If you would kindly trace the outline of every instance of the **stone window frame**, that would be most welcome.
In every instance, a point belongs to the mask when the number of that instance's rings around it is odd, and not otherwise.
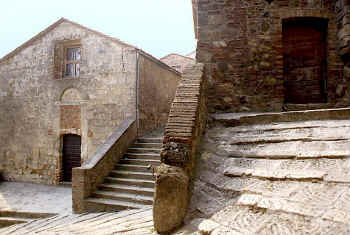
[[[332,20],[332,14],[329,10],[325,9],[298,9],[282,8],[284,9],[279,9],[271,12],[271,17],[274,18],[279,19],[274,32],[277,36],[275,38],[274,42],[277,49],[277,56],[279,56],[281,61],[283,61],[283,57],[282,50],[283,46],[282,42],[283,20],[291,18],[305,17],[306,18],[310,17],[315,18],[319,18],[323,19],[328,20],[328,28],[326,36],[327,38],[327,64],[326,71],[327,69],[326,76],[327,78],[326,83],[328,87],[328,80],[331,76],[330,71],[332,71],[331,67],[334,66],[329,61],[335,60],[337,56],[336,53],[330,54],[330,48],[335,47],[336,35],[330,34],[331,23],[336,24],[335,19]],[[278,73],[276,73],[276,78],[279,79],[284,80],[284,73],[283,75],[284,67],[283,63],[278,63],[277,61],[276,66]],[[327,94],[327,102],[332,102],[332,98]],[[326,91],[328,94],[328,89],[327,87]]]
[[[81,66],[84,55],[83,54],[83,48],[80,39],[75,39],[77,40],[65,40],[57,41],[55,42],[54,59],[54,79],[75,79],[80,77],[81,75],[80,70],[81,72]],[[79,75],[75,76],[66,76],[66,65],[69,63],[79,64]],[[80,48],[80,59],[78,60],[68,61],[67,58],[67,50],[72,48]]]

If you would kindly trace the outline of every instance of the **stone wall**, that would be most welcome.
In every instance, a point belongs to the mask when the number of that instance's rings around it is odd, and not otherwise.
[[[136,109],[136,52],[134,48],[107,37],[74,23],[64,20],[60,21],[34,38],[14,52],[0,60],[0,109],[2,113],[0,120],[0,168],[6,180],[27,181],[53,184],[58,183],[60,173],[61,151],[61,139],[64,134],[79,134],[82,139],[82,159],[84,163],[123,120],[135,117]],[[79,40],[81,44],[82,56],[80,67],[80,76],[75,78],[55,78],[54,56],[56,43],[67,40]]]
[[[163,62],[173,68],[182,73],[183,73],[184,70],[186,66],[190,66],[195,64],[195,59],[191,58],[193,57],[184,56],[177,54],[170,54],[160,59]]]
[[[337,88],[336,93],[337,97],[344,97],[344,101],[345,100],[350,103],[350,2],[345,0],[338,0],[335,6],[335,10],[337,22],[338,34],[338,53],[344,62],[343,79]]]
[[[160,62],[156,62],[154,58],[144,53],[140,53],[139,64],[138,98],[139,101],[138,106],[138,135],[142,135],[153,129],[166,126],[171,105],[174,98],[177,86],[181,79],[181,75],[164,64]]]
[[[327,84],[326,90],[328,103],[338,106],[349,104],[345,90],[347,84],[343,77],[343,71],[344,63],[337,54],[337,35],[339,27],[345,28],[341,32],[346,32],[347,17],[341,17],[335,13],[335,5],[337,1],[325,0],[321,1],[315,0],[308,1],[300,0],[291,1],[281,0],[268,1],[264,0],[252,0],[248,1],[238,0],[195,0],[193,9],[196,15],[195,29],[198,37],[197,54],[197,61],[206,64],[206,69],[209,77],[208,88],[209,108],[210,112],[255,111],[281,111],[284,101],[285,94],[284,87],[284,69],[282,35],[282,20],[299,17],[314,17],[328,20],[327,43],[327,66],[326,70]],[[347,34],[341,33],[340,38],[347,40]],[[342,18],[343,26],[338,24]]]
[[[153,211],[154,225],[157,232],[168,232],[174,229],[182,223],[186,213],[190,197],[196,159],[196,155],[201,138],[206,126],[207,115],[206,88],[207,79],[204,70],[204,64],[198,64],[187,68],[183,74],[183,78],[178,87],[171,108],[163,142],[161,157],[162,165],[157,169]]]

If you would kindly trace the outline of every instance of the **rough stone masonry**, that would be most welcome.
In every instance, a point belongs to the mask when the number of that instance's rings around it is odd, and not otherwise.
[[[205,63],[209,79],[208,95],[210,112],[253,111],[281,111],[283,106],[289,103],[323,103],[335,107],[349,105],[349,35],[349,1],[341,0],[276,0],[272,1],[260,0],[193,0],[195,30],[198,41],[197,50],[197,62]],[[303,95],[305,99],[297,99]]]

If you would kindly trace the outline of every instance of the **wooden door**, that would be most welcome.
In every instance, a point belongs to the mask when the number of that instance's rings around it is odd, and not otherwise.
[[[81,166],[81,137],[77,135],[68,134],[63,136],[62,160],[62,178],[61,176],[62,181],[67,182],[71,182],[72,180],[72,168]]]
[[[300,19],[284,23],[283,28],[283,44],[285,88],[285,103],[305,104],[308,103],[321,103],[326,102],[325,86],[326,76],[326,38],[327,24],[321,20]]]

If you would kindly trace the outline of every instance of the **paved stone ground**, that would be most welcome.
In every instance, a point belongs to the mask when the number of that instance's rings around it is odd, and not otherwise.
[[[328,120],[326,121],[315,121],[276,123],[261,125],[244,125],[229,127],[224,127],[217,123],[207,130],[198,167],[191,204],[186,226],[177,232],[177,234],[188,234],[202,232],[214,234],[350,234],[350,120]]]
[[[24,235],[31,234],[54,235],[101,235],[113,234],[136,235],[156,234],[153,229],[152,212],[152,208],[148,206],[148,208],[136,210],[126,210],[116,213],[89,213],[77,215],[72,214],[70,215],[58,215],[50,218],[37,220],[25,224],[15,225],[0,230],[0,234],[5,235]]]
[[[185,226],[178,230],[174,234],[209,234],[214,235],[225,234],[328,234],[350,234],[350,120],[327,120],[325,121],[314,121],[245,125],[225,127],[217,123],[207,130],[201,150],[201,156],[198,166],[191,203]],[[16,225],[0,230],[0,234],[154,234],[151,207],[139,210],[124,211],[117,213],[97,213],[77,215],[69,214],[61,214],[51,218],[38,220],[31,223]],[[23,192],[19,188],[13,192]],[[55,202],[56,207],[60,203]]]
[[[72,214],[72,198],[71,187],[67,186],[52,186],[36,184],[27,183],[9,182],[0,182],[0,211],[20,211],[36,213],[47,213],[68,214]]]

